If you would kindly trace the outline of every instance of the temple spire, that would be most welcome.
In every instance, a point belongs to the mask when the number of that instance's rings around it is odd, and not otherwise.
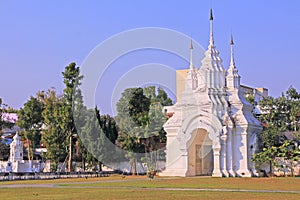
[[[235,65],[234,58],[234,50],[233,46],[234,44],[233,37],[231,34],[230,41],[231,53],[230,64],[229,68],[227,72],[226,83],[228,88],[234,89],[238,89],[240,86],[240,77],[238,73],[238,70]]]
[[[233,47],[234,43],[232,34],[231,33],[230,42],[231,52],[230,67],[235,68],[234,55],[234,51]]]
[[[213,46],[214,45],[213,32],[213,12],[211,8],[210,11],[210,46]]]
[[[190,44],[190,69],[193,70],[194,69],[193,64],[193,56],[192,58],[193,54],[193,43],[191,39]]]
[[[213,20],[213,16],[212,7],[210,10],[210,20]]]

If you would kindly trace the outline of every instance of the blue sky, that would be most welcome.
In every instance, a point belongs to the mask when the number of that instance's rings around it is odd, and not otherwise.
[[[300,91],[300,83],[299,79],[300,69],[299,61],[300,55],[300,2],[275,0],[269,1],[249,0],[241,1],[236,0],[216,1],[179,1],[169,0],[133,1],[125,0],[79,1],[73,0],[67,1],[52,0],[47,1],[29,0],[25,1],[3,0],[0,4],[0,64],[1,68],[0,97],[8,104],[15,108],[20,108],[31,95],[35,95],[40,90],[46,90],[53,86],[60,92],[63,88],[61,73],[66,65],[73,61],[80,65],[92,50],[100,43],[114,35],[127,30],[145,27],[158,27],[171,29],[190,36],[205,48],[208,43],[209,25],[208,20],[209,10],[212,5],[214,12],[214,31],[215,43],[223,60],[223,65],[226,69],[229,64],[229,38],[232,31],[235,42],[235,60],[244,84],[256,87],[267,87],[272,96],[278,96],[292,85]],[[187,63],[175,57],[157,51],[144,54],[130,55],[121,62],[115,61],[118,66],[113,69],[126,72],[136,65],[152,62],[167,64],[175,69],[181,69],[189,67]],[[102,110],[109,113],[108,105],[104,103]],[[103,94],[99,93],[96,102],[101,101]],[[111,85],[115,84],[108,80],[104,84]],[[195,65],[199,67],[200,61],[196,61]]]

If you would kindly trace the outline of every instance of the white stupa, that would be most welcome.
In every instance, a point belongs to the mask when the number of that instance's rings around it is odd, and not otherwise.
[[[20,139],[21,139],[21,138],[18,133],[17,131],[15,135],[13,138],[13,140],[11,144],[10,145],[10,162],[15,163],[13,162],[22,161],[23,159],[23,144]]]

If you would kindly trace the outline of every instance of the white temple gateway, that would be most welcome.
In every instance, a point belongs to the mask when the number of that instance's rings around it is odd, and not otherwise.
[[[232,37],[230,42],[231,50],[231,57],[229,69],[225,70],[222,65],[222,61],[214,44],[213,31],[213,15],[211,9],[210,16],[210,39],[208,47],[199,69],[195,68],[192,62],[192,56],[193,46],[191,41],[190,52],[191,50],[190,66],[187,72],[182,91],[177,91],[177,104],[165,108],[168,113],[173,113],[173,116],[165,123],[164,128],[167,133],[167,137],[166,156],[167,156],[166,169],[159,175],[166,176],[186,176],[209,175],[216,177],[249,177],[257,175],[254,165],[251,159],[256,149],[257,135],[262,129],[261,123],[252,115],[253,107],[245,98],[244,92],[240,84],[240,77],[234,61],[233,48],[234,43]]]

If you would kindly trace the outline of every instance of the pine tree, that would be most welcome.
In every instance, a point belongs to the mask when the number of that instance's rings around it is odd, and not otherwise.
[[[87,151],[84,152],[84,158],[89,166],[90,167],[94,166],[99,165],[99,170],[102,171],[102,164],[108,165],[112,163],[117,155],[115,143],[118,136],[118,132],[117,129],[116,124],[113,118],[108,115],[100,115],[100,112],[97,107],[93,110],[88,110],[88,117],[85,125],[79,134],[81,139],[82,144],[84,145]]]
[[[76,127],[75,125],[73,113],[73,106],[77,109],[82,109],[83,107],[83,103],[81,93],[79,87],[81,83],[83,76],[80,75],[80,70],[73,61],[72,63],[65,67],[65,71],[63,72],[62,73],[64,80],[65,87],[64,91],[63,106],[64,109],[63,114],[64,115],[62,123],[64,124],[64,131],[66,131],[68,136],[69,144],[68,167],[68,171],[71,172],[72,168],[72,155],[74,142],[73,138],[76,137],[77,133]],[[80,112],[76,111],[74,113],[78,113]],[[77,117],[79,117],[78,114]]]

